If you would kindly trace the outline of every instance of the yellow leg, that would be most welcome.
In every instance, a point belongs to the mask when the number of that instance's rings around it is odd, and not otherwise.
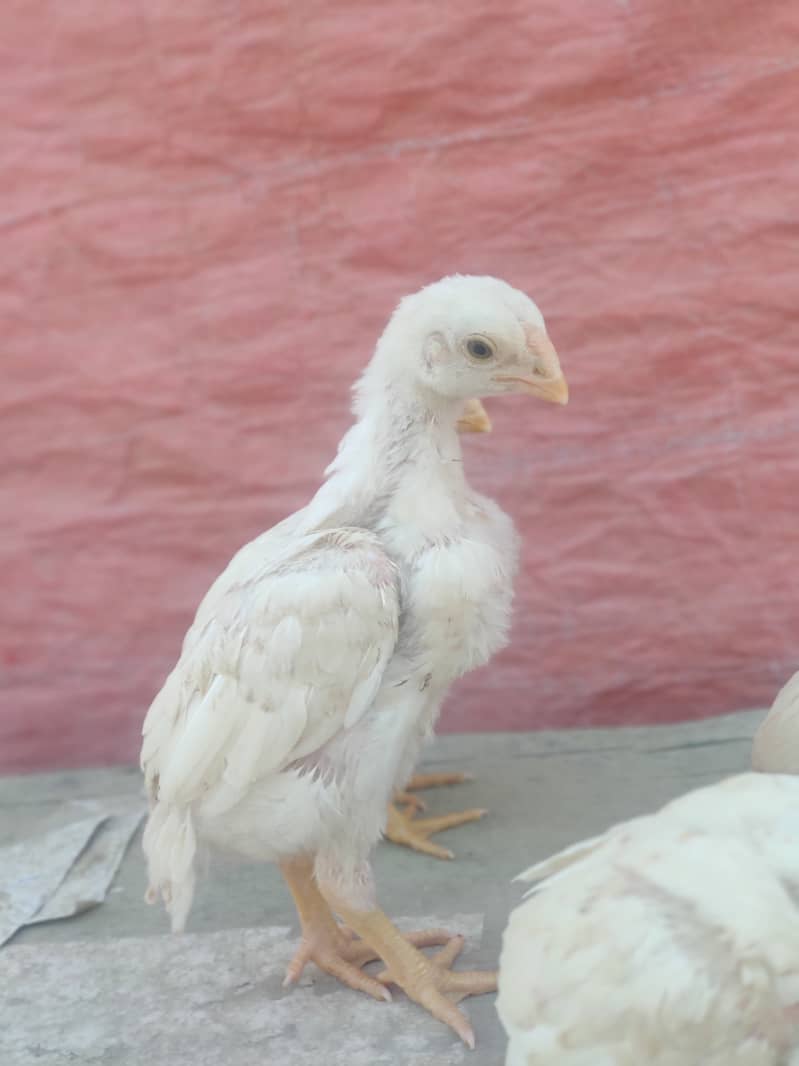
[[[429,1011],[433,1016],[451,1027],[469,1048],[474,1048],[474,1033],[466,1016],[455,1005],[466,996],[496,991],[497,977],[496,972],[468,971],[455,972],[450,968],[463,946],[463,937],[453,937],[436,957],[428,958],[402,934],[381,910],[360,911],[350,908],[347,903],[326,890],[328,900],[342,918],[385,962],[387,969],[380,975],[380,980],[398,985],[413,1000]]]
[[[300,858],[282,863],[280,868],[293,897],[301,924],[302,936],[300,946],[289,964],[284,982],[284,987],[297,982],[307,962],[312,961],[321,969],[336,977],[351,988],[363,991],[377,999],[391,1000],[384,986],[360,970],[364,964],[379,957],[369,946],[353,938],[352,933],[339,926],[328,904],[317,887],[313,873],[313,861],[308,858]]]
[[[429,838],[435,833],[480,819],[487,813],[484,809],[472,809],[432,818],[415,818],[416,811],[425,809],[425,802],[414,794],[414,790],[437,787],[460,783],[468,779],[468,775],[461,773],[432,773],[414,776],[408,783],[405,790],[397,793],[389,806],[385,837],[392,842],[441,859],[451,859],[455,857],[452,851],[432,842]],[[405,810],[401,809],[397,804],[405,804]]]
[[[413,776],[406,786],[407,790],[414,791],[462,783],[471,779],[470,775],[462,772],[435,772],[426,774],[417,774]]]
[[[313,961],[321,969],[355,990],[363,991],[379,1000],[391,1001],[391,993],[381,982],[360,970],[366,963],[382,958],[375,948],[361,939],[356,939],[353,929],[339,926],[327,901],[318,888],[313,874],[313,861],[307,857],[281,863],[281,871],[294,899],[302,929],[301,943],[288,967],[283,987],[296,983],[308,962]],[[420,946],[439,946],[450,941],[450,935],[441,929],[406,934],[407,943]]]
[[[438,772],[426,774],[417,774],[412,777],[404,789],[396,793],[394,799],[395,804],[409,804],[420,811],[426,809],[426,802],[416,795],[416,791],[462,783],[471,779],[470,775],[460,772]]]

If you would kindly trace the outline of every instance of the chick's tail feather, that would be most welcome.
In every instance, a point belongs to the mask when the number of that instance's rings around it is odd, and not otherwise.
[[[192,903],[196,881],[195,864],[197,856],[197,840],[191,810],[183,808],[156,803],[151,810],[143,837],[143,848],[148,865],[149,885],[144,899],[151,904],[162,898],[170,917],[172,932],[183,932]]]

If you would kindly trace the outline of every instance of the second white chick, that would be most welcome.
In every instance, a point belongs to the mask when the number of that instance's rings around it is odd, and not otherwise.
[[[654,814],[617,825],[599,837],[578,844],[529,869],[520,879],[539,883],[511,915],[505,934],[500,965],[498,1011],[509,1038],[507,1066],[799,1066],[799,778],[749,773],[689,793]]]
[[[759,726],[753,742],[752,761],[753,769],[773,773],[799,773],[799,671],[779,691],[770,710]]]

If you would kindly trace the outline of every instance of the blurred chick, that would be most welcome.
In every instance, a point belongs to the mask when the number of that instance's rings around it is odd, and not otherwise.
[[[617,825],[601,836],[578,844],[529,869],[520,879],[539,883],[513,912],[504,934],[497,1007],[509,1039],[505,1066],[797,1066],[799,1055],[799,778],[749,773],[687,794],[654,814]]]
[[[752,757],[752,765],[755,770],[777,773],[799,773],[799,671],[784,686],[777,695],[770,710],[758,729],[754,739]]]

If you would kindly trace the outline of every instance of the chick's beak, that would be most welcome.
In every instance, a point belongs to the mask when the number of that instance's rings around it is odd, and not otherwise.
[[[511,383],[516,391],[535,396],[548,402],[564,405],[568,403],[569,394],[568,385],[561,369],[557,353],[548,336],[543,330],[531,328],[527,332],[529,352],[534,358],[532,373],[518,376],[496,376],[498,381]]]
[[[477,399],[471,399],[466,402],[462,414],[457,423],[458,431],[464,433],[486,433],[491,431],[492,424],[481,402]]]

